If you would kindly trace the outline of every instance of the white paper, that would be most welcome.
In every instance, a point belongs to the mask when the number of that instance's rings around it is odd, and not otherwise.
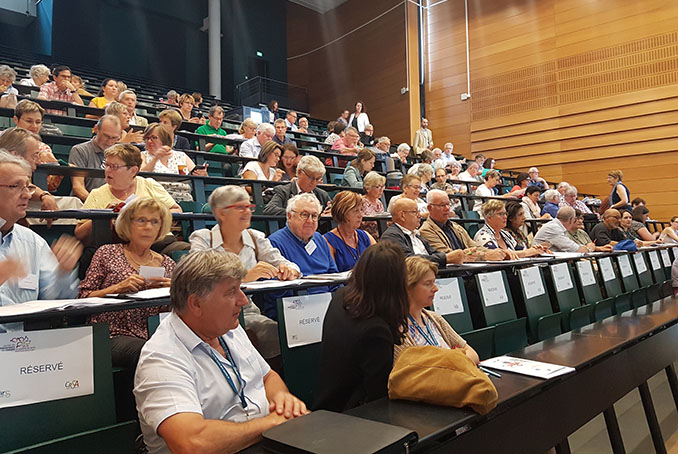
[[[332,293],[320,293],[322,294],[303,295],[285,298],[282,299],[288,347],[292,348],[315,343],[320,342],[322,338],[322,327],[325,315],[332,297]]]
[[[647,271],[647,267],[642,253],[637,253],[633,255],[633,256],[637,271],[639,274],[643,273]]]
[[[576,263],[579,275],[583,286],[595,285],[596,281],[594,273],[591,262],[588,260],[581,260]]]
[[[25,315],[53,310],[61,310],[71,308],[87,307],[123,303],[130,300],[126,299],[107,298],[91,297],[90,298],[74,299],[48,300],[40,300],[30,301],[18,304],[12,304],[5,306],[0,306],[0,317],[8,316]]]
[[[611,261],[610,257],[604,257],[599,260],[599,265],[602,273],[603,279],[606,282],[616,279],[616,277]]]
[[[557,258],[577,258],[582,257],[586,254],[582,253],[572,252],[553,252],[552,254]]]
[[[144,266],[140,266],[139,270],[139,274],[147,280],[151,278],[156,277],[163,278],[165,274],[165,268],[163,267]]]
[[[500,370],[546,379],[555,377],[576,371],[570,367],[554,364],[507,356],[501,356],[499,357],[491,358],[481,362],[480,365],[490,368]]]
[[[658,254],[656,250],[649,252],[649,255],[653,271],[654,270],[660,270],[661,268],[661,263]]]
[[[663,264],[665,268],[671,268],[672,265],[670,255],[668,250],[667,249],[663,249],[662,248],[661,253]]]
[[[18,285],[20,289],[32,290],[36,290],[38,285],[38,278],[37,274],[28,274],[23,278],[18,280]]]
[[[0,397],[0,408],[10,407],[92,394],[94,390],[93,367],[93,342],[92,327],[73,328],[23,332],[16,331],[0,335]]]
[[[317,246],[312,238],[305,246],[304,248],[306,251],[308,255],[312,255],[315,250],[316,250]]]
[[[632,269],[628,255],[620,255],[618,258],[619,269],[622,277],[627,277],[633,274],[633,269]]]
[[[551,265],[551,271],[553,275],[556,289],[559,292],[565,291],[574,287],[569,271],[567,263],[558,263],[560,264]]]
[[[543,284],[543,280],[540,274],[539,269],[536,265],[532,267],[520,269],[520,274],[526,299],[531,299],[539,296],[545,294],[545,290]]]
[[[317,280],[340,281],[346,280],[350,277],[351,270],[343,272],[335,273],[329,273],[309,275],[303,277],[303,279]]]
[[[272,280],[266,280],[249,282],[241,284],[241,288],[253,290],[258,289],[274,289],[282,287],[294,286],[305,283],[302,279],[297,279],[293,280],[286,281]]]
[[[508,302],[508,298],[502,277],[501,270],[493,272],[478,274],[478,278],[480,283],[480,289],[484,298],[484,302],[485,306],[491,306]]]
[[[170,294],[170,287],[163,287],[145,290],[135,293],[125,295],[130,298],[139,299],[169,298]]]
[[[464,311],[458,279],[455,278],[436,279],[436,284],[439,290],[435,295],[433,303],[434,311],[442,315],[447,315],[459,313],[463,313]]]

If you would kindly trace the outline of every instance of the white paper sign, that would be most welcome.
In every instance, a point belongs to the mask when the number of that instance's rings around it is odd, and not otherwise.
[[[672,266],[672,265],[669,252],[667,249],[662,249],[661,252],[662,259],[664,267],[669,268]]]
[[[595,285],[596,283],[594,272],[590,261],[586,260],[581,260],[576,263],[579,274],[581,280],[582,286],[586,286]]]
[[[139,274],[143,277],[148,280],[154,277],[158,277],[160,278],[164,277],[165,273],[165,268],[163,267],[144,266],[140,266],[139,270]]]
[[[611,261],[610,257],[606,257],[599,260],[599,265],[602,273],[603,279],[606,282],[613,280],[616,278],[614,270]]]
[[[504,284],[501,271],[478,274],[478,278],[480,283],[481,291],[484,298],[484,302],[485,306],[491,306],[508,302],[508,296]]]
[[[642,253],[637,253],[633,255],[633,256],[636,267],[637,270],[639,274],[643,273],[647,271],[647,267]]]
[[[93,342],[92,327],[73,328],[26,332],[22,331],[0,334],[0,408],[11,407],[92,394],[94,390],[93,365]]]
[[[289,348],[297,347],[320,342],[322,338],[322,328],[325,315],[332,297],[332,293],[320,293],[322,294],[304,295],[282,298],[285,321],[287,341]]]
[[[633,269],[632,269],[628,255],[622,255],[618,257],[618,260],[619,268],[622,278],[627,277],[633,274]]]
[[[446,315],[460,313],[464,312],[459,285],[459,280],[455,278],[437,279],[436,284],[439,289],[434,298],[433,304],[435,312],[441,315]]]
[[[526,299],[530,299],[545,294],[543,283],[538,267],[534,266],[532,267],[520,269],[520,274]]]
[[[551,265],[551,271],[553,275],[556,289],[559,292],[565,291],[574,287],[569,271],[567,263],[558,263],[560,264]]]
[[[661,268],[661,264],[657,251],[650,251],[649,254],[650,259],[653,271],[654,270],[660,270]]]

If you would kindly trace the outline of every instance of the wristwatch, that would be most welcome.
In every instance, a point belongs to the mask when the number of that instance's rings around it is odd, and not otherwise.
[[[587,248],[588,252],[592,252],[595,251],[595,246],[587,246]]]

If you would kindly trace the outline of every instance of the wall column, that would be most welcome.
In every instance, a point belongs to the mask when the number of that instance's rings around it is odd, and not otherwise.
[[[221,71],[221,0],[209,0],[208,9],[209,26],[208,33],[209,78],[209,82],[210,94],[220,99],[222,94]]]

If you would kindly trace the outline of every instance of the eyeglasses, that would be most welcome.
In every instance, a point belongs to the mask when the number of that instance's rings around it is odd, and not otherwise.
[[[144,139],[147,140],[158,140],[160,139],[159,136],[155,135],[151,135],[153,136],[148,136]]]
[[[135,223],[140,227],[144,226],[149,223],[154,227],[160,225],[162,221],[159,219],[155,218],[149,219],[141,217],[139,218],[134,218],[133,221]]]
[[[449,203],[444,203],[442,204],[429,204],[432,206],[446,208],[450,208],[451,204]]]
[[[23,185],[18,183],[16,184],[0,184],[0,187],[5,187],[10,189],[10,191],[16,194],[26,191],[32,196],[37,190],[37,186],[31,184],[27,184]]]
[[[322,176],[318,177],[315,177],[311,175],[307,172],[303,170],[301,171],[310,179],[316,182],[320,182],[319,183],[323,181],[323,177]]]
[[[249,210],[250,212],[254,212],[257,206],[253,204],[249,204],[241,205],[234,204],[224,207],[226,209],[234,209],[240,212],[241,213],[243,213]]]
[[[309,218],[313,221],[317,221],[319,218],[319,214],[315,213],[310,213],[305,211],[301,212],[295,211],[297,210],[292,210],[293,212],[298,214],[301,219],[305,221],[309,219]]]
[[[495,213],[496,216],[505,217],[507,216],[507,212],[505,211],[501,212],[499,212]]]
[[[105,165],[106,168],[110,168],[111,170],[116,171],[121,168],[126,167],[131,167],[128,165],[119,165],[113,164],[106,162]]]

